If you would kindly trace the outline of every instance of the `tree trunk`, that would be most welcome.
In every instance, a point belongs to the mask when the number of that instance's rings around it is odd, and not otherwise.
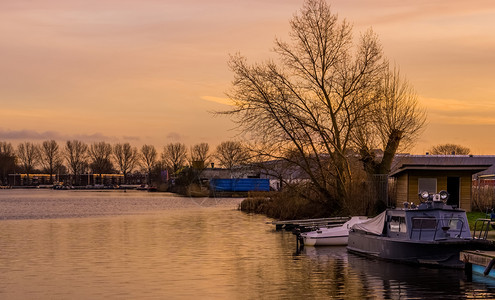
[[[393,130],[389,136],[384,152],[383,157],[380,163],[376,166],[374,174],[389,174],[393,160],[399,146],[400,142],[402,138],[403,132],[399,130]]]

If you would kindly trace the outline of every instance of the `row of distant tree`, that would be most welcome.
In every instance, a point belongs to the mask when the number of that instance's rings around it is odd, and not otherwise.
[[[172,176],[176,176],[183,168],[188,167],[202,169],[208,166],[214,161],[224,168],[231,168],[236,165],[247,163],[250,159],[249,150],[239,141],[228,141],[220,143],[214,151],[210,151],[210,147],[208,143],[195,144],[189,148],[183,143],[170,143],[164,146],[160,154],[155,146],[145,144],[139,149],[128,143],[121,143],[111,144],[103,141],[88,144],[78,140],[70,140],[61,145],[56,140],[46,140],[39,144],[31,142],[22,142],[15,147],[9,142],[0,141],[0,170],[1,182],[5,184],[8,174],[23,172],[28,175],[38,173],[50,174],[50,179],[55,174],[72,174],[76,178],[83,173],[104,174],[123,174],[125,183],[128,174],[137,171],[148,173],[148,178],[154,170],[167,170]]]

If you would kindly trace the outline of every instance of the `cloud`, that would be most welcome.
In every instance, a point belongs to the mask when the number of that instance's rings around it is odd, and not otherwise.
[[[112,136],[108,136],[101,133],[85,134],[77,134],[71,135],[63,134],[59,132],[55,131],[48,131],[40,132],[33,130],[21,129],[23,130],[8,130],[0,128],[0,140],[21,142],[22,141],[29,141],[36,142],[48,140],[64,141],[71,140],[78,140],[86,142],[96,142],[100,141],[111,142],[117,142],[121,140],[127,141],[125,140],[139,141],[141,138],[134,136],[124,136],[120,137]]]
[[[173,141],[174,142],[178,142],[182,140],[183,139],[182,135],[176,132],[171,132],[167,134],[166,139],[169,140]]]
[[[123,136],[122,138],[125,140],[139,141],[140,139],[140,137],[134,136]]]
[[[201,99],[208,101],[217,103],[227,105],[231,105],[232,103],[230,99],[226,98],[210,96],[202,96]]]
[[[466,101],[455,99],[445,99],[423,98],[421,102],[427,104],[426,106],[428,111],[428,119],[433,123],[456,124],[460,124],[471,125],[475,124],[480,125],[495,125],[495,104],[482,101]]]
[[[360,20],[364,19],[363,23],[376,25],[379,24],[384,24],[410,22],[416,22],[427,19],[444,19],[486,14],[494,11],[495,7],[492,0],[479,0],[469,1],[460,0],[442,1],[420,0],[408,0],[404,1],[388,0],[369,1],[357,0],[346,0],[344,1],[337,1],[333,7],[337,7],[337,12],[339,12],[339,8],[350,13],[360,14]]]
[[[39,132],[32,130],[6,130],[0,129],[0,139],[7,140],[42,140],[53,139],[57,140],[61,139],[61,135],[57,132],[51,131]]]

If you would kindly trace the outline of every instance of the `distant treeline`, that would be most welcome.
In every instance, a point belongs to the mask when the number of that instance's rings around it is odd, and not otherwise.
[[[224,168],[231,168],[236,165],[247,163],[250,158],[249,150],[240,142],[234,141],[221,142],[211,153],[209,143],[199,143],[188,148],[184,143],[170,143],[163,147],[161,153],[155,146],[146,144],[138,148],[128,143],[119,143],[111,144],[103,141],[91,143],[86,143],[79,140],[70,140],[60,144],[54,140],[46,140],[41,143],[25,142],[19,143],[15,148],[10,142],[0,141],[0,184],[4,185],[8,184],[8,174],[25,173],[29,179],[29,174],[49,174],[52,182],[55,174],[72,174],[75,181],[70,184],[78,184],[77,179],[82,174],[122,174],[126,183],[128,174],[138,172],[146,174],[150,184],[153,178],[159,177],[164,170],[173,178],[186,168],[202,169],[211,166],[215,163]]]

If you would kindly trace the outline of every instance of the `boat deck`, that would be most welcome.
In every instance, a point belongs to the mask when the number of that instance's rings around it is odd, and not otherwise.
[[[323,218],[309,219],[293,220],[277,221],[267,222],[274,225],[275,225],[277,230],[281,230],[284,229],[289,231],[295,228],[321,226],[321,227],[326,226],[328,227],[339,226],[348,221],[351,217],[334,217],[330,218]]]

